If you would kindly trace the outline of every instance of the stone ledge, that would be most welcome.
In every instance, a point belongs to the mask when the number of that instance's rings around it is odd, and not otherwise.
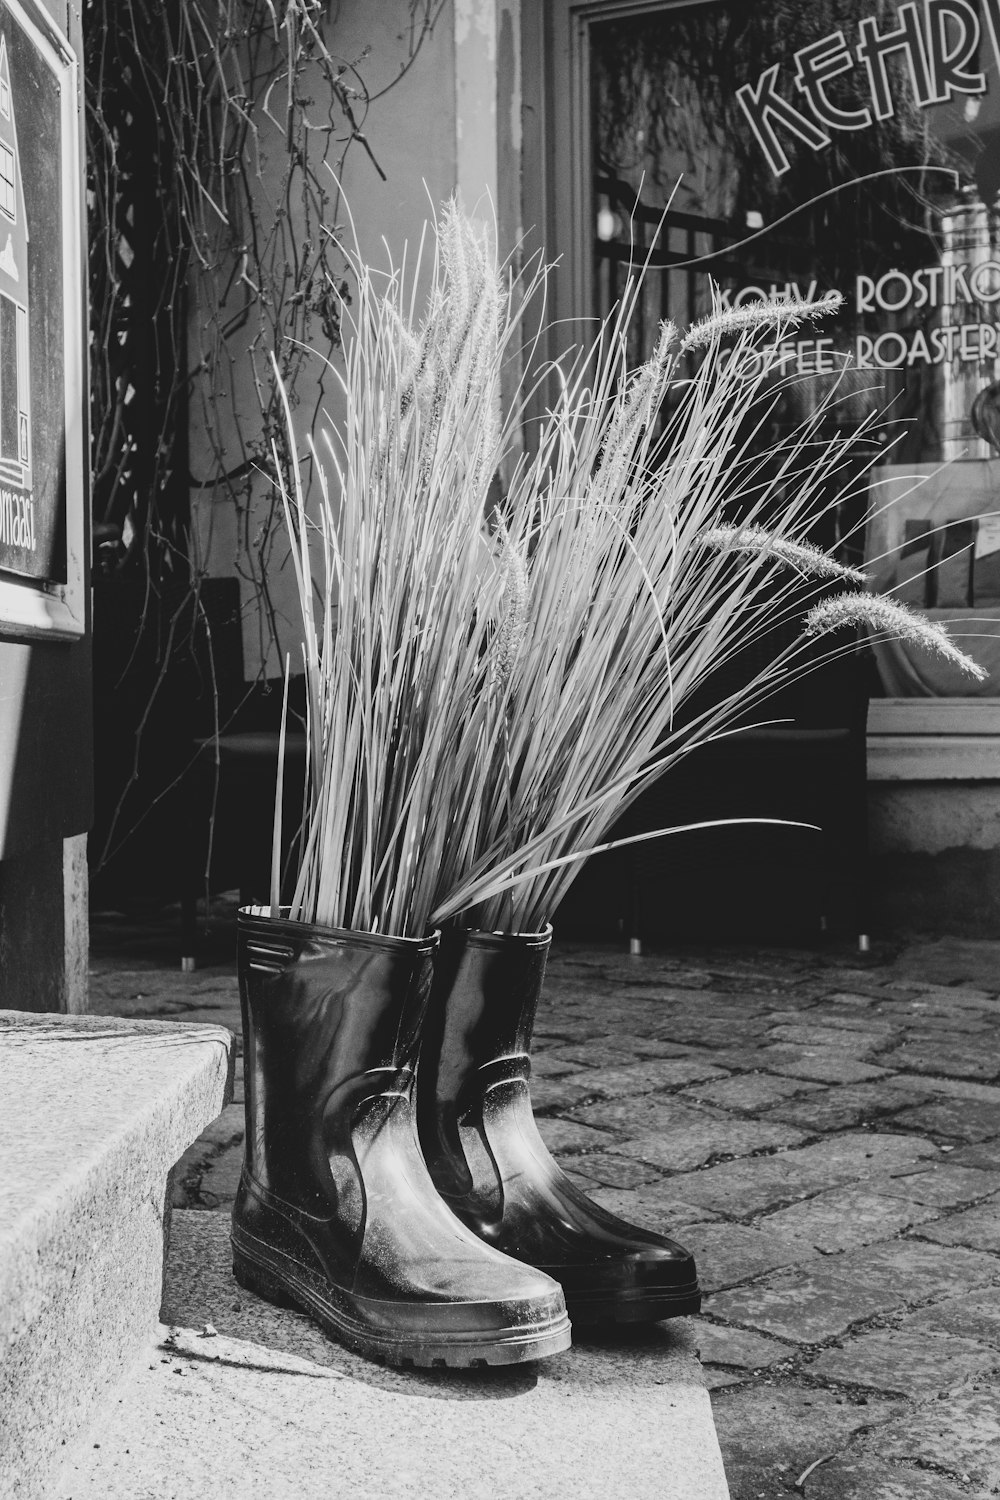
[[[471,1372],[400,1372],[360,1358],[330,1340],[302,1314],[272,1307],[239,1288],[231,1276],[228,1213],[176,1211],[165,1289],[161,1339],[148,1347],[69,1460],[51,1500],[188,1500],[197,1495],[219,1500],[328,1500],[329,1496],[392,1496],[399,1500],[492,1500],[505,1494],[521,1500],[606,1500],[610,1496],[680,1500],[728,1500],[729,1494],[690,1319],[580,1339],[568,1352],[535,1365]]]
[[[164,1264],[167,1177],[175,1161],[232,1096],[232,1036],[221,1027],[82,1016],[40,1015],[0,1010],[0,1444],[0,1467],[8,1500],[50,1500],[54,1476],[65,1450],[149,1338],[159,1312]]]

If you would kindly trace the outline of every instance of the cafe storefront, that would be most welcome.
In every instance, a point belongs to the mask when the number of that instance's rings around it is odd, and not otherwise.
[[[683,323],[708,311],[715,294],[729,307],[842,293],[838,317],[789,335],[782,369],[789,381],[777,421],[799,422],[834,392],[823,430],[869,428],[846,494],[825,520],[826,536],[869,570],[874,585],[948,626],[987,671],[981,685],[901,645],[880,643],[867,731],[872,844],[885,869],[924,870],[925,892],[908,890],[909,917],[943,918],[975,888],[979,920],[1000,926],[1000,738],[1000,3],[996,0],[682,0],[646,4],[553,0],[536,14],[522,8],[525,110],[524,217],[562,264],[554,309],[558,327],[609,308],[631,264],[648,260],[644,319],[634,332],[636,356],[648,349],[662,317]]]

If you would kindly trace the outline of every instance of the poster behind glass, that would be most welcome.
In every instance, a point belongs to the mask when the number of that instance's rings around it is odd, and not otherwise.
[[[797,4],[708,0],[594,25],[591,34],[592,119],[597,225],[595,283],[600,312],[612,305],[626,275],[629,239],[655,247],[641,315],[633,326],[634,357],[647,352],[661,316],[684,324],[710,310],[714,282],[726,306],[820,296],[836,288],[846,300],[839,316],[788,335],[783,370],[795,377],[774,420],[790,429],[838,387],[827,424],[848,431],[877,414],[876,452],[859,453],[860,515],[841,512],[834,521],[847,545],[862,538],[874,584],[947,621],[990,672],[978,690],[950,668],[918,663],[899,647],[879,648],[883,692],[892,697],[1000,694],[1000,0],[802,0]]]
[[[65,353],[64,349],[61,82],[20,17],[20,9],[0,1],[0,573],[57,583],[66,581]]]

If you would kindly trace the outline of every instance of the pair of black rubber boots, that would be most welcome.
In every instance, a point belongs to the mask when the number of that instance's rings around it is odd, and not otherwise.
[[[609,1216],[580,1193],[551,1158],[536,1128],[529,1095],[530,1039],[551,936],[452,932],[422,941],[348,932],[285,920],[251,908],[240,912],[238,937],[247,1126],[244,1168],[233,1212],[232,1246],[236,1280],[262,1297],[306,1311],[343,1344],[388,1363],[463,1367],[535,1361],[569,1347],[571,1324],[654,1320],[698,1311],[700,1298],[693,1260],[680,1245]]]

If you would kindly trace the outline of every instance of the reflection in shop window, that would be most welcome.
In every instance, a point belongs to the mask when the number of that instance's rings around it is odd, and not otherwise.
[[[614,305],[630,269],[630,239],[652,265],[629,353],[647,356],[660,318],[686,323],[708,311],[714,282],[727,305],[818,296],[837,288],[846,300],[836,321],[789,336],[785,369],[798,377],[779,400],[767,435],[777,439],[810,415],[836,383],[828,436],[877,415],[879,448],[858,455],[866,477],[856,504],[831,515],[824,540],[866,559],[876,586],[943,620],[990,672],[979,693],[1000,696],[1000,34],[1000,6],[927,7],[876,0],[805,0],[797,5],[714,0],[595,23],[590,31],[593,187],[600,230],[594,241],[594,284],[599,314]],[[894,646],[877,648],[883,693],[891,697],[969,697],[969,681]]]

